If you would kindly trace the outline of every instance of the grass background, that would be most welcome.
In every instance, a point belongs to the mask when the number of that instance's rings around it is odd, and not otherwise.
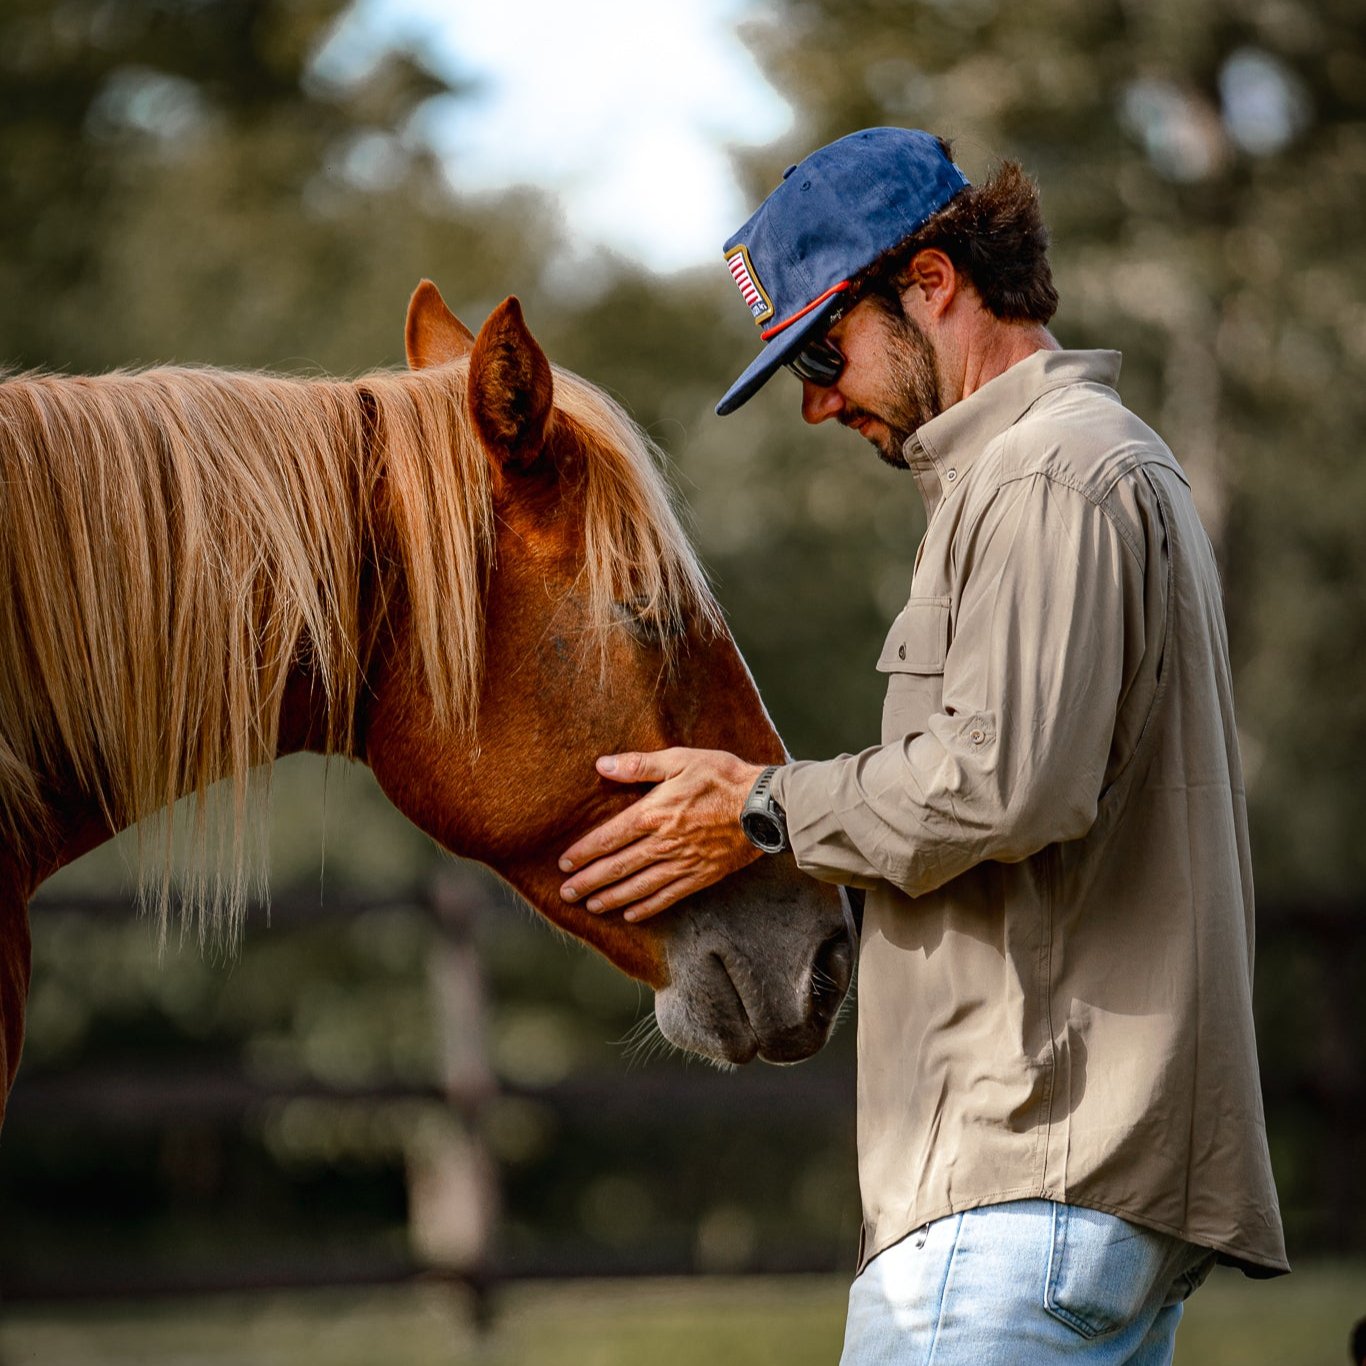
[[[0,1366],[376,1366],[641,1366],[833,1366],[838,1358],[847,1285],[840,1277],[609,1281],[516,1284],[497,1293],[493,1326],[482,1338],[473,1327],[470,1301],[459,1291],[419,1285],[380,1291],[336,1291],[230,1297],[150,1304],[12,1307],[0,1318]],[[1310,1264],[1275,1282],[1250,1282],[1233,1272],[1217,1271],[1191,1301],[1178,1336],[1176,1363],[1190,1366],[1343,1366],[1351,1324],[1366,1313],[1366,1263]]]

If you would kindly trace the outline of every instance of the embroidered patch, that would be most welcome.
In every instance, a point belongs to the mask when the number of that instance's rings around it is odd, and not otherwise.
[[[738,244],[725,258],[733,278],[756,323],[761,324],[773,316],[774,310],[771,301],[755,277],[746,247]]]

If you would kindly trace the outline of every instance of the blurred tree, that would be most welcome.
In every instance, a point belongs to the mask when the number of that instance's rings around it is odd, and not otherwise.
[[[555,238],[552,215],[532,195],[477,205],[457,200],[414,115],[459,93],[409,53],[384,48],[364,62],[327,62],[328,44],[347,14],[347,0],[89,0],[14,0],[0,11],[0,360],[83,369],[169,358],[244,365],[270,364],[347,371],[401,358],[403,303],[422,272],[439,277],[452,300],[492,304],[516,282],[535,282]]]

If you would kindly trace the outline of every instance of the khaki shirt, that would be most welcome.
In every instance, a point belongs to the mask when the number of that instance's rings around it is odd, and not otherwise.
[[[876,664],[888,679],[880,746],[825,762],[791,762],[774,776],[799,866],[820,879],[868,888],[859,967],[859,1157],[864,1219],[860,1265],[926,1222],[973,1206],[1034,1197],[1090,1206],[1213,1249],[1256,1275],[1288,1270],[1266,1139],[1252,1015],[1253,895],[1244,798],[1217,568],[1182,472],[1166,445],[1119,402],[1117,353],[1038,351],[926,425],[903,448],[928,510],[911,591]]]

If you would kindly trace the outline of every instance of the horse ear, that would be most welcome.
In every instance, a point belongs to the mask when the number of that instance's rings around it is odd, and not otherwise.
[[[405,350],[410,369],[422,369],[457,360],[468,354],[475,341],[474,335],[448,308],[435,284],[430,279],[422,279],[409,300],[405,330]]]
[[[501,467],[522,472],[529,470],[541,454],[552,407],[553,379],[548,359],[525,325],[519,299],[510,296],[490,314],[475,340],[471,358],[468,383],[469,403],[474,424],[486,448]]]

